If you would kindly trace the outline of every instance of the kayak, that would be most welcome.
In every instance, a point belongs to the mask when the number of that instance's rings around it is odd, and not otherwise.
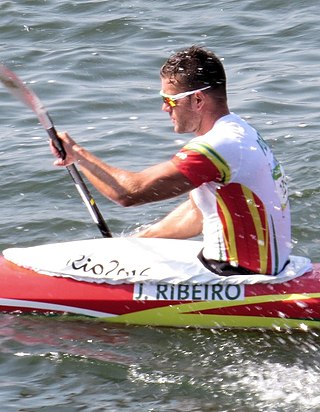
[[[278,330],[297,329],[301,330],[320,329],[320,264],[311,264],[308,258],[291,256],[289,267],[277,276],[257,275],[218,276],[205,269],[196,257],[201,249],[201,241],[184,240],[122,238],[107,238],[66,242],[22,248],[7,248],[0,257],[0,312],[85,316],[111,323],[138,325],[203,328],[271,329]]]

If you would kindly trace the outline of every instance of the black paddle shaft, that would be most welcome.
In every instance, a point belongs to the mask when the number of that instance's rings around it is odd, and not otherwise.
[[[4,65],[0,64],[0,80],[10,93],[33,111],[37,116],[41,124],[47,131],[62,159],[64,159],[66,155],[61,139],[58,136],[52,121],[46,109],[36,94],[29,88],[23,82],[17,75]],[[75,165],[71,164],[67,169],[74,182],[79,193],[91,216],[98,227],[103,237],[112,237],[111,233],[98,208],[94,200],[84,182]]]
[[[79,193],[87,207],[94,221],[97,225],[103,237],[107,237],[108,238],[112,237],[111,231],[105,221],[92,196],[84,182],[80,174],[74,164],[66,167]],[[61,140],[58,136],[54,126],[50,127],[52,128],[46,129],[49,136],[52,140],[54,145],[58,151],[62,159],[65,159],[66,153],[63,147]]]

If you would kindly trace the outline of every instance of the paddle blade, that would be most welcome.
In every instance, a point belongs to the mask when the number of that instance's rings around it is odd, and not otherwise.
[[[49,129],[53,127],[52,122],[44,106],[38,97],[34,93],[32,90],[27,87],[19,77],[8,68],[4,65],[0,64],[0,80],[2,83],[14,97],[30,108],[37,116],[40,122],[45,129]]]

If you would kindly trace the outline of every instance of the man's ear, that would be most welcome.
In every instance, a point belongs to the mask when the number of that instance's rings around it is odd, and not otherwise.
[[[195,97],[197,105],[197,106],[200,110],[203,106],[205,102],[205,95],[203,93],[199,92],[197,92],[196,94],[195,92]]]

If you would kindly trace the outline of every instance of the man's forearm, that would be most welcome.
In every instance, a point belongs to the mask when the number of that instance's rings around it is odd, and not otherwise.
[[[199,235],[202,231],[202,215],[198,208],[193,203],[190,199],[189,199],[171,212],[165,218],[136,234],[135,237],[165,238],[180,239],[187,239]]]

